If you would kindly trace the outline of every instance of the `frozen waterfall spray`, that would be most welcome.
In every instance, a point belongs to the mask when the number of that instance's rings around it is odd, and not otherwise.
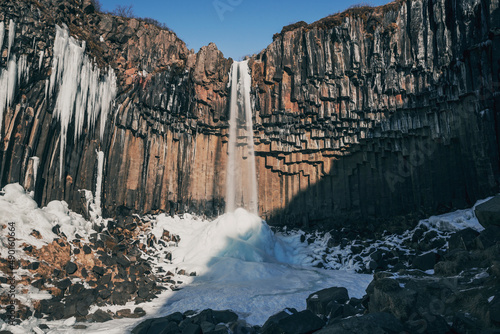
[[[252,111],[250,99],[251,78],[247,61],[235,62],[232,64],[229,83],[231,88],[228,154],[228,158],[226,184],[226,212],[232,212],[237,208],[241,207],[253,213],[258,214],[258,197],[253,134]]]

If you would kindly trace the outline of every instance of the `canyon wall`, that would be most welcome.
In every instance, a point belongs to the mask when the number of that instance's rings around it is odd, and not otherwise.
[[[259,155],[260,198],[261,212],[277,225],[290,219],[323,224],[370,221],[416,212],[427,214],[471,205],[479,198],[485,197],[498,190],[498,122],[499,105],[500,15],[497,1],[412,0],[393,3],[377,8],[357,7],[308,25],[302,22],[284,28],[269,47],[251,60],[255,89],[257,151]]]
[[[260,214],[272,224],[314,225],[326,228],[336,225],[377,226],[398,216],[426,214],[471,205],[474,201],[498,191],[499,164],[498,117],[500,110],[500,16],[497,1],[416,0],[396,2],[376,9],[357,7],[308,25],[302,22],[284,28],[266,49],[249,59],[253,79],[254,129]],[[213,216],[224,212],[225,173],[228,135],[228,77],[232,59],[226,59],[213,43],[196,53],[190,49],[172,32],[158,27],[147,20],[122,18],[96,12],[88,0],[8,0],[0,3],[0,136],[0,185],[19,181],[41,205],[55,199],[65,199],[73,209],[87,215],[92,195],[99,195],[103,213],[108,216],[166,211],[172,213],[191,212]],[[104,164],[99,168],[98,152],[103,152]]]

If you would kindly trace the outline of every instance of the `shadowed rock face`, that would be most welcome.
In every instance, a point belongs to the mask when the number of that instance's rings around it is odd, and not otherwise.
[[[428,213],[468,205],[497,189],[498,169],[497,117],[499,110],[499,70],[500,46],[498,5],[493,2],[437,1],[416,0],[394,3],[374,9],[363,7],[329,17],[309,25],[299,23],[285,28],[266,49],[252,59],[256,113],[256,129],[261,211],[273,224],[286,223],[290,220],[327,224],[374,220],[423,210]]]
[[[419,1],[395,3],[374,9],[358,8],[326,18],[310,25],[304,23],[286,27],[265,50],[249,59],[253,81],[254,129],[260,212],[271,224],[316,224],[324,227],[351,222],[358,226],[413,212],[433,212],[467,205],[496,191],[499,173],[497,116],[499,111],[500,12],[495,1]],[[53,199],[65,199],[74,210],[85,213],[87,204],[80,189],[96,192],[97,174],[97,151],[105,152],[101,201],[105,215],[166,211],[216,215],[224,211],[225,169],[227,156],[228,76],[232,60],[226,59],[213,43],[194,54],[174,33],[136,19],[126,19],[94,12],[86,1],[10,0],[0,3],[0,22],[4,22],[4,38],[0,50],[0,69],[6,72],[10,19],[16,24],[15,37],[10,53],[18,59],[25,54],[27,74],[16,86],[13,100],[3,114],[1,130],[0,163],[0,184],[19,182],[28,190],[35,190],[35,197],[42,205]],[[93,124],[85,124],[80,137],[73,137],[74,123],[70,123],[61,178],[59,163],[61,128],[54,116],[55,96],[46,96],[46,82],[52,73],[56,24],[68,26],[71,36],[86,43],[86,53],[104,74],[109,65],[117,75],[117,98],[107,117],[102,139],[99,132],[101,117]]]

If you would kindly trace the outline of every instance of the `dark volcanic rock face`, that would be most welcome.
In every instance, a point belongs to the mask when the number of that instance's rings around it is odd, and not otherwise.
[[[4,112],[1,131],[4,142],[0,152],[1,172],[1,183],[21,182],[27,189],[34,190],[37,201],[44,203],[57,198],[67,200],[75,210],[86,212],[86,202],[80,190],[87,189],[96,192],[97,151],[104,151],[103,208],[110,214],[121,208],[126,211],[149,212],[157,210],[194,211],[216,214],[223,209],[223,190],[224,177],[217,166],[226,164],[222,153],[226,106],[226,88],[231,60],[225,59],[213,43],[194,54],[174,33],[136,19],[126,19],[98,13],[85,13],[82,8],[88,8],[77,1],[28,1],[3,1],[0,8],[0,21],[4,23],[5,39],[0,67],[7,73],[7,53],[11,19],[15,28],[11,54],[18,57],[26,55],[27,78],[16,85],[13,100]],[[86,42],[85,52],[101,71],[100,81],[109,66],[116,72],[117,95],[113,105],[107,115],[99,116],[93,124],[86,122],[78,138],[74,138],[76,111],[70,117],[65,148],[62,152],[63,168],[59,168],[61,132],[60,122],[55,113],[59,93],[64,90],[56,83],[52,96],[46,96],[46,84],[55,68],[53,61],[56,39],[55,25],[66,24],[77,45]],[[77,85],[82,86],[83,74],[79,70],[70,76],[82,75]],[[86,115],[93,109],[99,112],[99,107],[88,108]],[[34,163],[32,157],[39,157],[39,163]],[[98,131],[103,126],[102,136]]]
[[[497,131],[499,70],[499,8],[494,1],[415,1],[396,2],[376,9],[356,8],[309,25],[303,23],[284,28],[269,47],[249,60],[253,81],[252,99],[255,107],[254,128],[259,189],[260,214],[273,224],[355,224],[416,212],[433,212],[467,205],[495,191],[499,174]],[[190,212],[215,215],[224,210],[227,128],[228,74],[231,63],[212,43],[194,54],[174,33],[136,19],[127,19],[94,12],[86,1],[5,1],[0,6],[0,78],[4,95],[0,97],[1,125],[0,184],[21,182],[42,205],[53,199],[65,199],[74,210],[86,213],[89,204],[82,189],[98,194],[105,215],[166,211],[171,213]],[[71,108],[59,108],[59,94],[69,87],[57,76],[56,25],[66,25],[75,45],[83,49],[89,65],[76,68],[76,96],[84,96],[84,68],[96,76],[101,84],[112,72],[116,77],[116,99],[110,104],[105,90],[97,94],[97,105],[78,112],[78,97],[68,103]],[[104,152],[103,177],[99,184],[98,150]],[[64,129],[60,110],[73,109]]]
[[[498,33],[499,9],[492,3],[456,1],[416,1],[393,3],[376,9],[358,8],[326,18],[310,25],[298,24],[284,28],[282,33],[275,35],[273,43],[251,60],[255,89],[257,151],[259,155],[260,197],[261,212],[273,223],[286,223],[290,220],[321,223],[333,220],[341,222],[393,216],[419,210],[430,212],[472,204],[476,199],[485,196],[497,187],[498,171],[497,116],[500,109],[498,104],[500,40]]]

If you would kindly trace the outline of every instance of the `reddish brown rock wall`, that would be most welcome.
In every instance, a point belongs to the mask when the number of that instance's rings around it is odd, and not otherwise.
[[[499,171],[498,151],[499,75],[500,44],[498,3],[489,1],[467,2],[459,0],[414,0],[397,3],[376,9],[356,8],[309,25],[301,24],[285,28],[265,50],[249,59],[253,81],[252,100],[255,108],[254,125],[261,215],[274,224],[317,224],[324,225],[385,221],[391,217],[418,212],[431,213],[472,204],[475,200],[497,191]],[[136,19],[125,19],[93,12],[78,1],[10,1],[0,3],[0,21],[5,23],[7,36],[10,19],[16,23],[16,32],[11,54],[26,57],[30,75],[18,85],[13,103],[4,114],[1,130],[0,183],[21,182],[42,205],[53,199],[65,199],[75,211],[86,212],[86,203],[81,189],[96,191],[97,151],[102,150],[105,156],[102,204],[106,215],[136,212],[192,212],[214,216],[224,211],[224,204],[227,130],[228,74],[232,59],[225,59],[213,43],[194,53],[173,33]],[[118,91],[114,107],[108,116],[103,137],[99,137],[100,120],[92,127],[86,126],[77,141],[68,135],[61,179],[59,167],[60,126],[53,114],[55,99],[45,96],[46,81],[51,75],[55,25],[67,24],[72,36],[86,41],[86,52],[103,71],[109,64],[116,72]],[[0,47],[0,68],[6,69],[7,37]],[[39,69],[40,51],[44,52]],[[31,157],[39,157],[38,166]]]

